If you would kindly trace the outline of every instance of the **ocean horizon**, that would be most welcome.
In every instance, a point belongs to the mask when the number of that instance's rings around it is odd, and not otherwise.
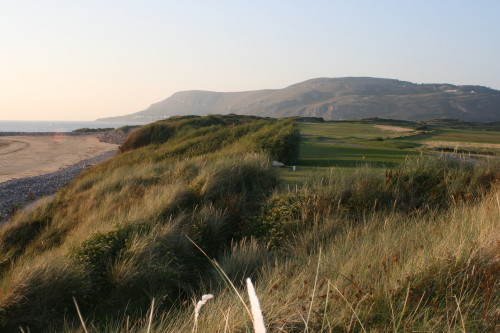
[[[129,125],[143,125],[146,123],[132,122],[109,122],[87,121],[10,121],[0,120],[0,132],[70,132],[77,129],[84,128],[117,128]]]

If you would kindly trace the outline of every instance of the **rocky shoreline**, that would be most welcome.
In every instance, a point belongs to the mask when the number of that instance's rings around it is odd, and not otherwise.
[[[9,180],[0,184],[0,223],[7,221],[15,210],[43,196],[54,194],[60,188],[68,184],[79,174],[87,167],[105,160],[113,156],[116,151],[111,151],[91,158],[83,160],[68,167],[62,169],[55,172],[33,177]]]

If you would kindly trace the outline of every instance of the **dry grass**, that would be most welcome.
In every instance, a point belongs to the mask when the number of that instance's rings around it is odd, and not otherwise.
[[[218,149],[208,146],[175,155],[175,151],[208,135],[212,130],[204,127],[193,130],[199,135],[170,137],[168,143],[149,145],[123,153],[104,164],[91,168],[51,200],[46,199],[31,211],[18,215],[0,230],[0,328],[9,332],[22,326],[24,330],[79,332],[193,332],[193,301],[205,293],[215,295],[199,313],[196,329],[200,332],[252,332],[252,319],[246,307],[245,278],[251,277],[261,304],[267,332],[443,331],[493,331],[498,323],[499,286],[495,278],[499,273],[500,174],[498,165],[487,164],[476,166],[426,159],[410,160],[398,169],[384,171],[362,168],[353,173],[334,174],[297,188],[278,187],[277,172],[270,167],[269,151],[280,152],[281,139],[292,133],[286,122],[280,127],[272,126],[249,132],[250,126],[229,129],[235,136]],[[282,127],[283,135],[276,136],[275,144],[262,152],[266,138]],[[80,310],[77,315],[73,296]]]
[[[189,235],[212,255],[216,255],[231,245],[231,240],[240,237],[238,226],[259,205],[258,201],[278,184],[277,172],[271,168],[268,153],[282,151],[278,145],[287,141],[286,136],[294,131],[294,123],[239,117],[214,117],[225,124],[214,130],[210,120],[206,126],[197,126],[204,121],[202,116],[192,120],[171,120],[175,124],[179,123],[167,144],[153,144],[125,152],[102,164],[86,170],[72,184],[58,192],[55,197],[39,202],[33,209],[20,213],[0,229],[0,328],[8,330],[16,328],[20,325],[40,331],[49,325],[60,326],[67,315],[74,319],[72,296],[76,297],[82,314],[93,312],[97,318],[111,316],[125,309],[134,322],[157,294],[157,309],[168,308],[196,291],[199,274],[210,274],[200,259],[200,254],[184,239],[184,233]],[[274,144],[264,147],[258,140],[261,136],[277,140]],[[231,140],[219,141],[229,132]],[[242,142],[238,150],[232,146],[238,141]],[[251,134],[256,140],[244,139]]]
[[[498,322],[498,310],[495,305],[500,301],[498,282],[492,280],[500,270],[498,253],[500,249],[498,241],[500,215],[499,192],[498,188],[477,205],[460,205],[442,214],[432,216],[409,218],[402,214],[376,215],[368,216],[362,225],[354,227],[347,221],[342,221],[332,217],[317,229],[296,237],[290,248],[295,251],[286,256],[265,265],[258,278],[257,287],[268,329],[272,332],[326,332],[349,331],[463,331],[481,331],[493,329]],[[236,298],[230,290],[225,289],[215,295],[214,303],[206,307],[198,329],[209,332],[232,332],[245,331],[245,323],[249,321]],[[312,254],[306,241],[315,235],[338,229],[338,224],[343,224],[342,230],[332,239],[319,243]],[[190,329],[185,317],[169,319],[158,328],[160,332],[176,327],[175,332],[184,332]]]
[[[256,291],[260,299],[267,328],[269,332],[406,331],[493,331],[498,323],[499,284],[494,278],[500,273],[498,236],[500,231],[500,190],[497,185],[487,196],[475,203],[458,203],[448,209],[410,216],[403,212],[382,213],[374,211],[364,215],[361,221],[353,223],[352,219],[333,213],[322,218],[311,228],[290,236],[289,242],[279,254],[273,253],[253,240],[244,240],[234,245],[221,261],[221,265],[243,294],[242,276],[252,275],[256,278]],[[211,283],[202,288],[204,292],[213,293],[215,297],[203,310],[199,318],[198,330],[208,332],[251,332],[251,321],[235,292],[216,283]],[[155,322],[153,332],[190,332],[192,328],[192,310],[181,306],[176,313],[160,314]],[[98,331],[112,331],[109,327],[123,327],[123,321],[99,327]],[[244,275],[238,274],[237,270],[256,262],[258,267],[247,271]],[[135,332],[139,332],[145,326],[138,326]]]

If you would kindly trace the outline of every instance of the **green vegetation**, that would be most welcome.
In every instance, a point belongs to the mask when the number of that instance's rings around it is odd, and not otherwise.
[[[123,135],[127,135],[132,131],[141,127],[143,125],[127,125],[115,129],[114,131],[119,134]]]
[[[465,123],[452,120],[439,120],[420,122],[373,118],[369,119],[321,122],[299,122],[299,127],[303,138],[300,148],[300,159],[296,162],[297,172],[292,172],[288,169],[282,171],[282,175],[285,180],[292,183],[303,182],[310,176],[320,173],[327,174],[333,166],[339,171],[368,165],[377,168],[393,168],[402,163],[410,156],[424,155],[438,155],[442,153],[455,153],[449,156],[459,158],[463,155],[479,157],[481,155],[493,157],[500,156],[500,126],[496,123],[483,124],[477,123]]]
[[[227,279],[239,290],[244,291],[244,278],[250,276],[255,282],[268,332],[419,331],[493,331],[498,323],[499,286],[495,277],[500,273],[498,235],[500,224],[500,165],[489,160],[474,164],[419,154],[421,145],[389,131],[382,135],[384,141],[372,140],[381,136],[381,128],[373,128],[375,120],[346,123],[307,123],[230,115],[199,117],[180,117],[149,124],[131,132],[118,156],[88,169],[52,199],[45,199],[32,212],[20,212],[0,230],[0,330],[83,332],[72,298],[76,299],[89,332],[146,332],[151,324],[151,332],[193,332],[193,301],[208,293],[215,295],[201,310],[197,332],[250,332],[251,320]],[[298,174],[307,167],[310,177],[298,176],[295,187],[281,181],[279,175]],[[298,173],[271,167],[272,159],[300,166]],[[338,145],[337,141],[364,146]],[[299,127],[307,140],[300,141]],[[347,131],[351,123],[357,132]]]
[[[296,159],[299,132],[294,122],[231,116],[226,117],[210,116],[172,119],[144,127],[132,133],[124,144],[122,153],[102,164],[85,171],[69,186],[61,190],[54,199],[41,204],[34,212],[19,214],[0,230],[0,272],[1,276],[0,323],[5,330],[15,329],[20,325],[36,329],[62,325],[72,306],[72,296],[77,298],[83,310],[100,318],[124,311],[132,316],[139,316],[154,296],[160,308],[167,309],[177,302],[190,297],[199,289],[197,280],[210,270],[201,253],[188,242],[186,234],[212,256],[218,256],[235,241],[246,237],[241,231],[261,202],[278,184],[278,177],[269,160],[269,156],[286,161]],[[144,144],[145,136],[142,132],[153,133],[150,144]],[[160,143],[158,138],[168,138],[168,142]]]
[[[71,131],[74,133],[90,133],[101,132],[105,132],[114,130],[114,128],[81,128]]]

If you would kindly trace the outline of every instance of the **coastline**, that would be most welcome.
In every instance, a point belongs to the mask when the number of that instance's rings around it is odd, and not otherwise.
[[[23,207],[44,196],[54,194],[60,188],[68,184],[87,167],[103,161],[113,156],[116,151],[112,151],[92,157],[88,159],[82,160],[70,166],[51,173],[44,174],[32,177],[28,177],[19,179],[14,179],[0,183],[0,225],[8,220],[15,211]]]
[[[60,188],[66,185],[87,167],[105,160],[111,157],[117,152],[118,148],[124,137],[114,132],[88,133],[21,132],[0,132],[0,224],[8,220],[14,211],[44,196],[53,194]]]
[[[66,134],[52,135],[46,135],[18,133],[18,135],[1,135],[0,140],[3,144],[0,148],[0,182],[10,181],[8,180],[31,177],[54,172],[62,168],[68,167],[82,160],[87,159],[112,151],[117,151],[119,145],[115,143],[104,142],[101,138],[102,134],[64,135]]]
[[[90,132],[33,132],[15,131],[11,132],[9,131],[3,131],[5,132],[0,132],[0,137],[5,136],[81,136],[88,135],[101,134],[105,132],[96,132],[98,133]]]

